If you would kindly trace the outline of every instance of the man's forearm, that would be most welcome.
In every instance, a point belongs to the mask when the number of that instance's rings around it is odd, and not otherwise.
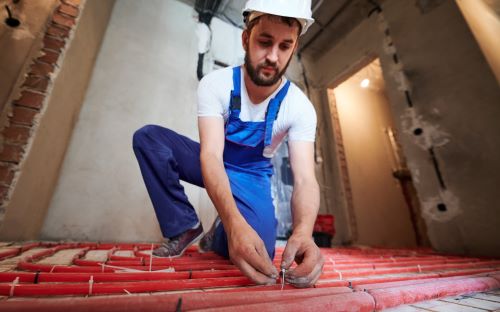
[[[319,208],[319,187],[317,182],[314,178],[307,181],[295,181],[291,200],[293,221],[293,234],[299,234],[309,236],[311,236],[313,231],[314,225]]]
[[[225,227],[227,232],[231,232],[231,227],[235,224],[245,221],[243,217],[237,208],[233,197],[231,191],[228,177],[227,175],[222,161],[215,156],[210,154],[202,154],[200,157],[202,173],[205,187],[209,196],[218,212],[220,218]]]

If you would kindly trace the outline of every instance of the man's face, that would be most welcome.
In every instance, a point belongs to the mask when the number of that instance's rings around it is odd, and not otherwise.
[[[286,70],[297,45],[299,27],[295,23],[290,26],[276,18],[272,18],[265,14],[251,30],[250,34],[245,30],[243,34],[243,46],[246,52],[245,59],[245,68],[251,80],[258,86],[271,86],[278,82]]]

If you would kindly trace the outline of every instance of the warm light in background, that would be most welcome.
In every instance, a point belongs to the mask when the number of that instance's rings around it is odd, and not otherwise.
[[[364,79],[360,82],[362,83],[360,84],[362,88],[367,88],[369,86],[370,82],[370,80],[368,79]]]

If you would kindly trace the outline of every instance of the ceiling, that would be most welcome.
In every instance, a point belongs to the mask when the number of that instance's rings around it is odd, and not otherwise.
[[[299,53],[311,54],[313,57],[318,54],[334,45],[344,36],[348,33],[364,19],[374,8],[374,0],[313,0],[311,5],[313,12],[313,16],[316,22],[311,27],[307,33],[301,38],[301,42],[299,48]],[[243,22],[241,13],[246,0],[222,0],[216,14],[220,18],[242,28]],[[194,7],[196,0],[179,0]],[[201,1],[197,2],[215,2],[210,0]]]

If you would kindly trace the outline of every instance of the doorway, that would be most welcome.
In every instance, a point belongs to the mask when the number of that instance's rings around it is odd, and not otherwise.
[[[385,84],[379,59],[371,61],[341,83],[327,90],[337,148],[337,155],[349,219],[352,243],[361,245],[391,247],[411,247],[428,245],[423,221],[420,216],[419,203],[405,159],[397,139],[397,135],[385,90]]]

